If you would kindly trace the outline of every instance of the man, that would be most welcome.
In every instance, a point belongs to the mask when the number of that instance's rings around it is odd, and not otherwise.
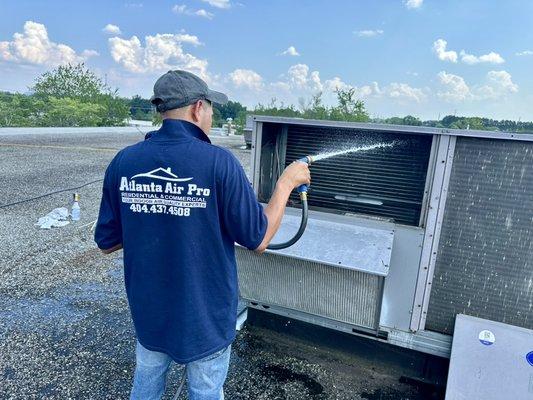
[[[212,102],[223,104],[228,100],[224,94],[210,90],[199,77],[184,71],[169,71],[156,81],[152,100],[163,119],[162,128],[149,134],[145,140],[124,149],[115,156],[106,170],[99,216],[94,239],[106,255],[123,247],[126,291],[137,337],[136,366],[131,399],[160,399],[164,392],[167,371],[172,360],[186,365],[189,399],[198,400],[223,399],[223,386],[229,365],[230,347],[235,335],[238,290],[234,246],[235,242],[258,252],[263,252],[279,227],[290,192],[298,185],[311,183],[307,163],[290,164],[279,179],[271,199],[265,209],[259,204],[240,164],[230,152],[211,144],[207,136],[212,123]]]

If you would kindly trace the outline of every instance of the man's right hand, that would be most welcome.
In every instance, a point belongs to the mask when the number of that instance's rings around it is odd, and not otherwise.
[[[287,166],[277,182],[286,182],[287,185],[290,186],[291,190],[303,184],[309,185],[311,181],[311,177],[309,167],[307,163],[299,161],[295,161],[288,166]]]
[[[309,166],[306,162],[295,161],[286,168],[278,180],[274,191],[264,211],[268,221],[268,226],[262,242],[256,250],[260,253],[264,252],[273,237],[279,228],[283,216],[287,201],[293,189],[303,184],[309,185],[311,181]]]

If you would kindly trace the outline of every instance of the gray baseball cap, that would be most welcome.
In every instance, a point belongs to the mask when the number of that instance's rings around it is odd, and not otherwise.
[[[173,109],[184,107],[202,99],[221,104],[227,103],[228,98],[225,94],[216,91],[210,90],[205,82],[197,76],[189,72],[181,70],[169,71],[160,77],[156,82],[154,86],[154,94],[151,98],[151,102],[156,106],[158,112],[162,112]]]

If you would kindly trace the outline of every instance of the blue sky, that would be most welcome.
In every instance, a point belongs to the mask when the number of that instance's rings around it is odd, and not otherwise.
[[[495,118],[533,120],[533,2],[529,0],[457,0],[303,1],[290,0],[248,1],[244,0],[124,1],[35,1],[19,0],[15,2],[1,1],[0,6],[0,90],[25,92],[39,74],[62,63],[83,61],[124,96],[140,95],[149,98],[155,78],[170,69],[187,69],[204,77],[212,87],[227,92],[231,98],[250,106],[275,98],[281,103],[299,105],[321,91],[325,104],[335,104],[335,88],[353,87],[374,117],[412,114],[424,119],[435,119],[446,114],[475,115]]]

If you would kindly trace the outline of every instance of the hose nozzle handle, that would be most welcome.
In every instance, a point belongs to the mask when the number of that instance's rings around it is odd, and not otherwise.
[[[301,185],[297,187],[297,192],[301,194],[302,193],[307,193],[308,189],[308,185],[304,184]]]
[[[304,184],[303,184],[299,186],[298,185],[297,192],[300,193],[301,198],[303,193],[307,193],[308,189],[308,185]],[[308,164],[309,166],[313,161],[313,160],[311,156],[306,156],[297,160],[299,162],[303,162]]]

